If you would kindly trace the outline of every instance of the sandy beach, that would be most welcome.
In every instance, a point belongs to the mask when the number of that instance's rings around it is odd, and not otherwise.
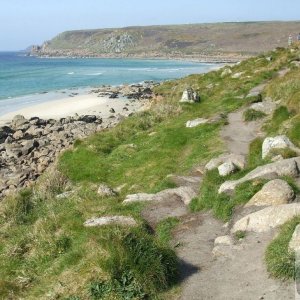
[[[37,117],[47,119],[51,118],[56,119],[69,116],[91,114],[96,115],[100,115],[105,118],[111,115],[110,109],[113,108],[116,114],[124,113],[124,108],[127,108],[126,112],[133,112],[140,109],[143,104],[138,101],[134,101],[123,98],[113,99],[106,97],[99,97],[95,94],[88,94],[84,95],[79,95],[72,97],[65,97],[58,100],[50,101],[20,109],[0,116],[0,126],[10,122],[15,115],[22,115],[26,118]]]

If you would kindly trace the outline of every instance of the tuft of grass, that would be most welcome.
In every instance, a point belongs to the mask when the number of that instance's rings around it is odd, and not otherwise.
[[[175,217],[170,217],[165,219],[160,222],[159,223],[156,228],[156,233],[158,240],[164,244],[168,244],[170,241],[172,237],[171,235],[172,231],[179,223],[179,219]]]
[[[295,270],[295,253],[289,251],[288,246],[297,225],[300,224],[300,217],[296,217],[291,220],[282,226],[281,230],[279,234],[270,244],[267,248],[265,255],[266,265],[267,263],[267,269],[271,276],[276,278],[285,280],[290,279],[294,279],[296,275]]]
[[[136,230],[129,233],[118,231],[109,232],[105,239],[105,246],[108,251],[108,257],[103,263],[103,269],[110,275],[110,279],[99,286],[100,295],[112,293],[116,294],[124,299],[142,299],[152,297],[156,295],[158,291],[164,291],[173,284],[177,283],[178,275],[178,261],[174,251],[169,249],[165,246],[161,246],[147,234],[142,233],[141,231]]]
[[[252,109],[247,109],[244,113],[244,120],[247,122],[258,120],[263,118],[266,117],[266,114],[262,112]]]
[[[272,119],[267,124],[265,127],[266,132],[270,135],[273,134],[278,134],[279,130],[281,127],[282,123],[289,119],[291,116],[291,115],[287,107],[285,106],[279,106],[281,107],[277,108],[273,114]]]
[[[238,231],[234,234],[234,238],[237,240],[240,240],[245,238],[246,236],[246,231]]]
[[[220,177],[217,170],[208,171],[203,180],[200,192],[200,196],[192,201],[191,206],[190,205],[192,211],[210,210],[211,209],[216,217],[224,221],[229,221],[234,211],[235,207],[246,203],[263,187],[264,181],[247,182],[242,184],[237,187],[235,193],[231,196],[224,194],[218,194],[218,189],[225,179]]]
[[[279,155],[283,157],[285,159],[296,157],[299,155],[296,152],[289,148],[279,149],[280,148],[275,149],[275,148],[271,150],[268,156],[270,157],[274,157]]]

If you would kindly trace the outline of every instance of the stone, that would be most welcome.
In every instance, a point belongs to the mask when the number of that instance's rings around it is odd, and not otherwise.
[[[228,235],[224,236],[221,236],[216,238],[214,242],[215,247],[216,246],[219,245],[227,245],[229,246],[233,244],[233,242],[232,238]]]
[[[97,227],[111,225],[123,226],[127,226],[132,227],[137,226],[137,223],[134,218],[125,216],[106,216],[104,217],[88,219],[84,224],[85,227]]]
[[[80,116],[78,120],[78,121],[82,121],[86,123],[93,123],[97,121],[97,117],[94,115],[82,115],[84,116]]]
[[[22,151],[23,155],[28,155],[31,151],[32,153],[33,149],[39,146],[38,142],[35,140],[29,140],[25,142],[22,148]]]
[[[218,167],[219,175],[223,177],[226,176],[227,176],[233,173],[237,170],[237,168],[232,161],[229,161],[224,163]]]
[[[200,97],[198,93],[191,88],[188,88],[183,92],[182,97],[180,101],[180,103],[191,103],[200,102]]]
[[[240,78],[244,73],[245,72],[238,72],[240,73],[236,73],[231,76],[231,78],[236,79]]]
[[[6,154],[9,156],[7,157],[15,158],[19,158],[22,154],[22,146],[18,144],[8,144],[5,146]]]
[[[229,68],[225,68],[221,74],[222,79],[223,78],[228,75],[231,75],[232,74],[232,70]]]
[[[222,184],[219,189],[219,193],[230,193],[234,192],[235,188],[242,183],[253,180],[258,179],[275,179],[284,176],[297,177],[299,176],[300,156],[295,158],[287,159],[258,167],[240,179],[231,181],[227,181]]]
[[[13,138],[16,140],[19,140],[23,138],[24,136],[24,134],[22,130],[18,130],[13,134]]]
[[[293,190],[289,185],[288,183],[283,180],[279,179],[275,179],[266,183],[260,191],[252,197],[250,201],[245,205],[245,207],[256,206],[272,206],[277,205],[286,204],[293,201],[295,194]]]
[[[112,197],[116,196],[117,193],[111,188],[108,186],[104,184],[100,184],[99,189],[98,187],[98,192],[97,192],[99,196],[104,197]]]
[[[56,196],[56,199],[61,200],[61,199],[65,199],[73,195],[74,193],[74,191],[69,191],[62,193]]]
[[[266,101],[255,103],[253,103],[250,107],[250,109],[264,113],[268,115],[271,115],[275,110],[277,106],[277,104],[273,101],[272,101],[268,100],[270,101]]]
[[[202,181],[202,176],[184,176],[174,175],[172,174],[167,176],[168,180],[169,180],[176,184],[178,187],[183,186],[190,186],[195,188],[195,190],[198,190]]]
[[[291,239],[289,243],[289,250],[295,252],[296,254],[300,254],[300,224],[298,225],[297,225]]]
[[[181,201],[186,205],[187,205],[191,202],[193,198],[197,197],[197,194],[193,188],[188,186],[182,186],[184,187],[179,187],[177,188],[164,190],[156,194],[151,194],[141,193],[137,194],[127,195],[126,199],[123,202],[124,204],[136,202],[160,201],[165,201],[171,198],[175,198]]]
[[[23,125],[28,124],[29,124],[29,122],[24,116],[20,115],[16,115],[12,120],[11,123],[11,127],[14,129],[20,129]]]
[[[257,86],[250,90],[247,96],[247,98],[250,97],[258,97],[258,101],[260,102],[262,101],[262,97],[261,94],[266,86],[266,84],[264,83],[262,84],[261,84]]]
[[[229,162],[233,163],[236,167],[240,169],[244,169],[246,165],[246,160],[244,156],[242,155],[228,153],[226,154],[222,154],[216,158],[211,159],[206,165],[205,168],[206,170],[210,171],[217,168],[221,165],[227,162]]]
[[[10,133],[11,135],[14,131],[9,127],[7,126],[4,126],[0,127],[0,143],[6,142],[5,141],[9,135]]]
[[[278,227],[282,225],[294,217],[300,214],[300,203],[293,203],[287,204],[267,207],[263,209],[248,215],[244,217],[236,222],[231,230],[232,234],[238,231],[251,231],[259,233],[262,232],[266,232],[270,230]]]
[[[199,125],[208,123],[209,121],[208,119],[200,118],[197,119],[189,121],[187,121],[186,126],[187,128],[191,128],[195,127]]]
[[[288,149],[286,148],[294,149],[296,148],[294,144],[290,141],[288,137],[284,135],[280,135],[282,136],[271,137],[267,137],[264,141],[262,147],[262,158],[265,159],[270,153],[273,149]]]
[[[110,108],[109,112],[111,113],[115,113],[115,112],[114,108]]]

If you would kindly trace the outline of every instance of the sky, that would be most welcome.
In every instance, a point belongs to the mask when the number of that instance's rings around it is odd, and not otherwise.
[[[67,30],[122,27],[136,25],[152,25],[175,24],[251,21],[285,20],[300,20],[300,0],[294,0],[144,0],[43,0],[0,0],[0,51],[19,50],[24,49],[31,45],[41,43],[52,38],[59,33]]]

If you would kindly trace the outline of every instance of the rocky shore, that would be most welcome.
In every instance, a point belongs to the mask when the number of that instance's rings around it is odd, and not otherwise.
[[[56,159],[61,151],[70,148],[77,139],[82,139],[96,132],[116,126],[123,119],[131,115],[136,111],[140,109],[145,109],[154,95],[152,89],[158,83],[150,82],[116,87],[108,86],[103,86],[100,88],[91,90],[90,94],[96,94],[100,97],[107,96],[114,99],[120,97],[128,97],[130,104],[126,103],[121,111],[116,112],[112,104],[109,109],[109,116],[104,117],[100,115],[88,114],[69,116],[57,119],[45,119],[38,117],[25,118],[23,115],[17,115],[8,123],[0,127],[0,199],[12,192],[31,185]]]

